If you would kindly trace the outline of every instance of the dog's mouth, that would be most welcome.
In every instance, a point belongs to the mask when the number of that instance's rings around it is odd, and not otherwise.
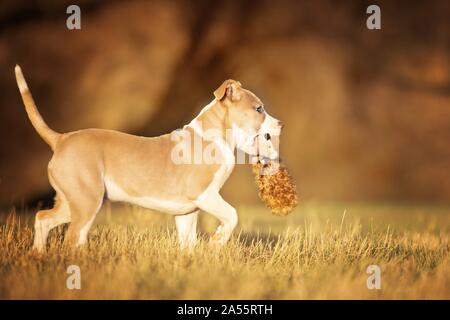
[[[257,159],[257,162],[264,163],[278,161],[279,155],[277,147],[278,139],[273,139],[272,133],[267,132],[269,131],[263,130],[265,131],[260,131],[251,135],[247,135],[246,139],[242,139],[242,144],[238,144],[238,148],[242,150],[250,156]]]
[[[272,158],[265,156],[259,154],[256,155],[257,159],[257,163],[261,163],[263,165],[267,165],[271,163],[278,162],[280,162],[280,158]]]
[[[271,134],[266,132],[267,133],[263,133],[257,134],[254,138],[253,143],[255,151],[255,155],[251,155],[257,157],[259,163],[265,164],[271,162],[275,162],[279,161],[279,154],[277,150],[273,144]]]

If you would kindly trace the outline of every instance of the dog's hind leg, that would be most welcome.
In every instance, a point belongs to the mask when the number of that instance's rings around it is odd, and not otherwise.
[[[55,203],[52,209],[38,211],[35,218],[35,227],[34,243],[33,248],[39,251],[43,251],[45,248],[47,242],[47,238],[50,230],[62,224],[70,222],[70,218],[71,216],[69,206],[67,200],[64,195],[58,187],[53,179],[49,169],[49,179],[51,184],[56,191]]]
[[[94,221],[96,216],[102,205],[104,197],[105,187],[100,173],[95,177],[91,177],[89,183],[83,183],[81,179],[77,179],[76,183],[72,184],[71,194],[68,194],[69,203],[71,214],[71,222],[66,237],[67,242],[71,245],[81,246],[87,242],[88,233]]]
[[[182,249],[193,249],[197,241],[197,229],[196,231],[198,215],[199,211],[196,211],[185,215],[175,216],[176,228],[179,242]]]
[[[35,218],[35,228],[34,243],[33,248],[39,251],[43,251],[45,248],[47,242],[47,238],[50,230],[62,224],[70,222],[70,211],[66,200],[61,195],[57,195],[54,207],[51,209],[38,211]]]
[[[66,237],[67,242],[71,245],[82,246],[87,242],[88,233],[103,202],[104,190],[104,186],[98,184],[97,189],[91,188],[75,195],[71,198],[75,199],[70,201],[70,208],[72,216],[70,225]]]
[[[59,153],[55,153],[54,159],[52,159],[49,169],[51,178],[56,182],[56,184],[63,192],[69,208],[70,214],[70,224],[65,238],[65,242],[72,246],[73,245],[79,246],[86,243],[88,233],[99,210],[102,204],[105,191],[103,179],[103,168],[97,165],[98,160],[95,156],[87,157],[73,157],[76,152],[71,149],[69,151],[65,150]]]

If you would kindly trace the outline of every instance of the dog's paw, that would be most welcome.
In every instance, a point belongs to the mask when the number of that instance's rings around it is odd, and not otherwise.
[[[229,237],[225,234],[222,224],[217,229],[215,233],[210,239],[209,243],[212,245],[219,246],[223,246],[227,241]]]

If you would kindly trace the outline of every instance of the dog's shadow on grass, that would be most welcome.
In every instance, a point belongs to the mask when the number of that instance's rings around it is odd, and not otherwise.
[[[279,235],[270,233],[250,232],[241,231],[238,235],[236,239],[236,241],[243,245],[247,247],[258,245],[263,245],[271,248],[275,247],[277,243],[281,240]]]
[[[230,240],[231,242],[235,242],[237,244],[248,248],[258,246],[264,246],[262,247],[273,249],[279,242],[283,240],[281,235],[268,232],[261,232],[243,231],[243,230],[238,233],[234,234]],[[49,243],[56,247],[62,247],[65,237],[66,232],[67,234],[68,225],[62,225],[64,226],[59,226],[50,232],[49,239]],[[199,240],[202,240],[208,243],[211,237],[211,233],[199,231],[198,236]],[[100,241],[100,235],[94,232],[89,235],[89,241]],[[173,238],[176,239],[176,236]]]
[[[232,238],[228,241],[234,242],[245,247],[252,247],[256,246],[261,245],[265,247],[272,248],[276,246],[282,240],[279,235],[270,233],[252,232],[246,231],[242,231],[237,234],[232,236]],[[204,232],[199,232],[199,238],[206,242],[208,242],[211,236],[211,234]]]

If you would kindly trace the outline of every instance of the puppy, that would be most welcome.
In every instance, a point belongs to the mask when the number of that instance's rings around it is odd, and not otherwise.
[[[196,229],[198,214],[201,209],[215,217],[221,222],[210,241],[222,245],[226,243],[238,222],[236,210],[220,196],[220,190],[235,166],[235,148],[239,149],[252,156],[259,156],[257,142],[259,137],[268,137],[280,134],[282,125],[280,121],[270,116],[265,110],[262,102],[256,95],[242,87],[240,81],[226,80],[214,93],[214,99],[188,124],[174,132],[155,137],[142,137],[110,130],[88,129],[65,133],[59,133],[48,127],[39,113],[20,68],[16,66],[15,71],[17,83],[30,121],[37,132],[53,151],[53,155],[48,165],[49,182],[56,192],[54,208],[37,212],[35,220],[34,249],[44,251],[49,231],[59,225],[71,222],[65,240],[78,246],[86,243],[88,233],[105,197],[113,201],[123,201],[170,214],[175,217],[178,238],[182,248],[192,248],[197,241]],[[276,158],[278,151],[271,149],[263,157]],[[199,153],[195,151],[192,158],[192,150],[203,150]],[[204,155],[209,155],[211,159],[206,160]]]

